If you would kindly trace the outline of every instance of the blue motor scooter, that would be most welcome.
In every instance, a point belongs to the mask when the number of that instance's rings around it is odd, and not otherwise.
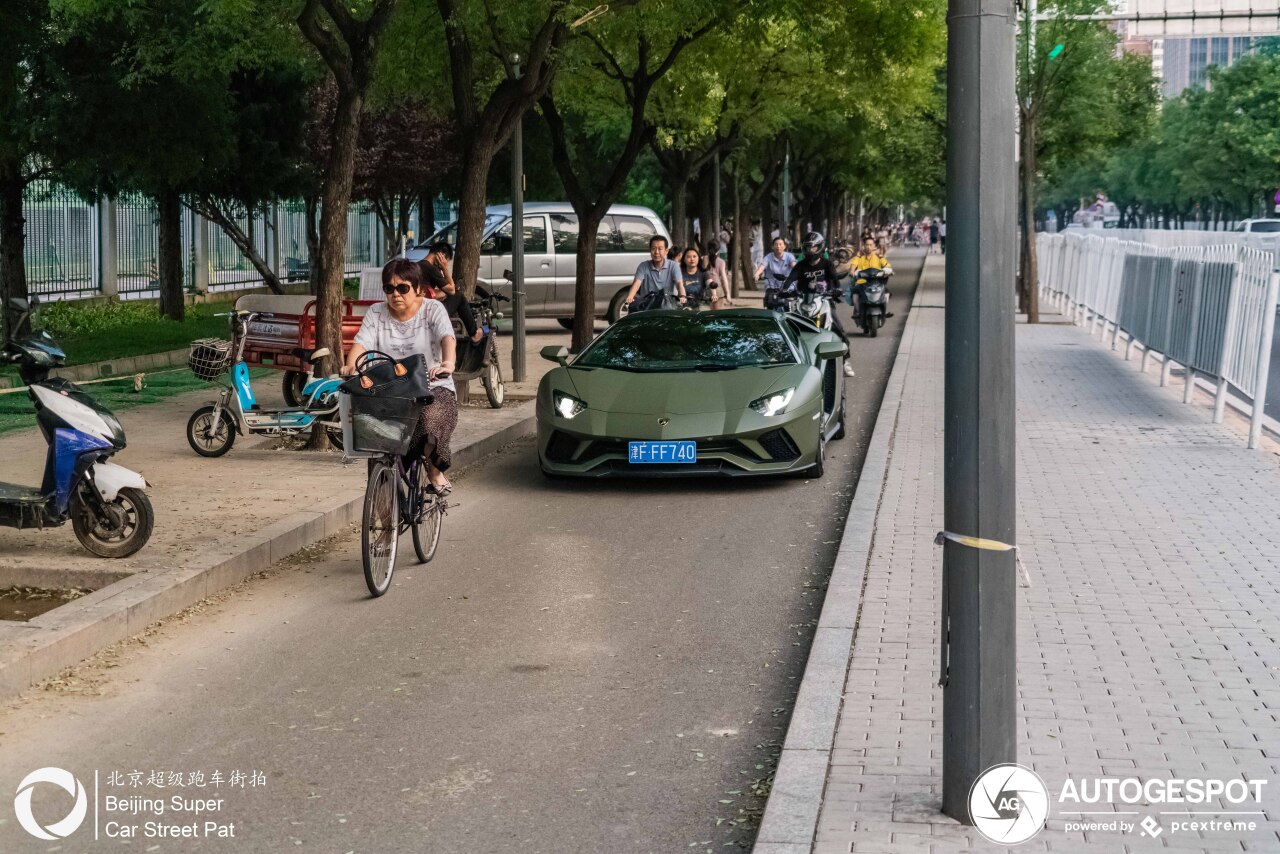
[[[39,301],[34,295],[30,299],[10,298],[8,307],[15,315],[0,360],[16,364],[35,409],[37,422],[48,447],[43,479],[39,487],[0,482],[0,526],[22,528],[59,526],[69,520],[81,544],[98,557],[121,558],[134,554],[146,544],[154,527],[154,512],[145,491],[147,484],[141,475],[109,460],[126,445],[124,430],[113,414],[68,380],[50,377],[52,369],[63,366],[66,356],[47,331],[21,338],[12,334],[23,327]]]
[[[324,426],[330,441],[337,448],[342,448],[342,436],[338,413],[340,377],[335,376],[317,379],[312,376],[313,363],[331,352],[326,348],[309,351],[300,348],[294,351],[306,367],[307,379],[302,389],[303,405],[297,407],[263,408],[257,402],[243,354],[248,326],[255,320],[273,318],[272,313],[238,310],[226,314],[231,318],[232,342],[219,339],[200,339],[193,343],[188,365],[197,378],[213,383],[230,370],[231,382],[221,393],[217,400],[196,410],[190,418],[187,427],[188,443],[197,454],[207,457],[220,457],[231,449],[237,434],[289,436],[308,431],[318,422]]]

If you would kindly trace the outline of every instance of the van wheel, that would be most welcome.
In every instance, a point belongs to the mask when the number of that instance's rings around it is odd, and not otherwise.
[[[619,320],[622,314],[622,308],[626,298],[629,288],[623,288],[616,293],[610,303],[607,314],[606,319],[610,324],[615,323]]]
[[[572,331],[574,323],[574,318],[557,318],[557,322],[563,329]]]

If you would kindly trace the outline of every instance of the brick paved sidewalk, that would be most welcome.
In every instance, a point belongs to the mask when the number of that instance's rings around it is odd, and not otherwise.
[[[1019,540],[1034,586],[1018,589],[1019,761],[1038,772],[1050,790],[1051,812],[1047,829],[1016,850],[1129,850],[1280,851],[1280,570],[1280,467],[1274,454],[1246,450],[1237,432],[1211,423],[1207,409],[1181,405],[1180,398],[1071,325],[1017,327]],[[941,551],[931,543],[942,522],[943,300],[939,263],[923,284],[899,358],[907,360],[904,386],[816,838],[817,852],[891,852],[1004,850],[940,814],[942,690],[936,687]],[[1091,807],[1137,811],[1122,818],[1135,823],[1152,814],[1167,829],[1155,839],[1131,833],[1066,830],[1066,822],[1082,818],[1057,808],[1057,795],[1067,777],[1199,777],[1269,779],[1260,804],[1234,808],[1260,811],[1254,832],[1175,832],[1166,810],[1209,810],[1230,804]]]

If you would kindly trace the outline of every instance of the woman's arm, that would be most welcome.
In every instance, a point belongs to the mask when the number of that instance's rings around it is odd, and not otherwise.
[[[437,365],[431,366],[428,372],[429,378],[434,379],[446,377],[454,373],[456,366],[456,339],[451,335],[441,339],[441,347],[442,355],[441,362]]]
[[[353,343],[346,357],[346,364],[343,365],[340,371],[341,375],[346,376],[354,374],[357,361],[367,350],[361,343]]]

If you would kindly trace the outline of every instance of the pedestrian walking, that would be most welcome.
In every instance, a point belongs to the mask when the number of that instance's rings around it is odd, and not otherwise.
[[[707,254],[704,259],[709,276],[714,282],[717,289],[712,305],[713,309],[725,308],[732,305],[731,297],[732,291],[729,271],[723,255],[717,250],[721,248],[715,240],[707,244]]]
[[[947,228],[945,219],[940,221],[938,228],[939,238],[939,242],[941,254],[945,255],[946,249],[946,232]]]
[[[939,241],[939,222],[935,219],[930,222],[929,229],[929,243],[930,247],[929,251],[932,255],[936,251]]]

